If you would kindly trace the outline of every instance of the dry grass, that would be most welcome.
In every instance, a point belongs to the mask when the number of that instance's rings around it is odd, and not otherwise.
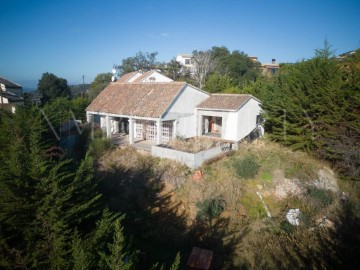
[[[114,166],[121,166],[126,169],[131,169],[139,166],[151,168],[153,172],[172,192],[172,203],[181,205],[188,228],[193,228],[197,223],[196,217],[198,209],[196,204],[207,199],[220,198],[226,202],[226,207],[219,220],[228,221],[220,223],[229,234],[222,239],[224,243],[232,239],[229,235],[233,235],[236,240],[233,245],[231,266],[255,269],[268,268],[308,268],[314,265],[319,268],[327,268],[325,252],[333,252],[332,247],[333,241],[329,236],[331,229],[327,231],[316,225],[315,221],[324,216],[335,221],[340,207],[338,194],[332,191],[316,192],[320,170],[330,171],[325,162],[320,162],[304,153],[291,151],[274,143],[264,140],[256,144],[245,144],[240,146],[238,151],[217,161],[199,168],[203,171],[203,180],[193,180],[192,172],[184,166],[172,161],[142,156],[130,149],[116,150],[107,154],[101,161],[101,165],[104,170],[110,170]],[[234,161],[250,155],[254,156],[260,167],[257,175],[252,179],[241,179],[234,168]],[[304,219],[298,228],[286,223],[285,215],[289,208],[299,208],[304,215]],[[206,146],[213,146],[213,141],[194,140],[190,149],[202,149]],[[279,198],[275,192],[281,187],[294,187],[299,186],[300,193],[285,190],[284,197]],[[256,192],[261,193],[273,218],[269,219]],[[188,147],[186,142],[178,141],[173,143],[183,150]],[[324,179],[328,181],[337,181],[335,175],[330,180],[331,172]],[[309,192],[309,187],[315,188],[315,192]],[[207,233],[196,237],[206,237]],[[325,247],[323,243],[330,244]]]
[[[172,147],[173,149],[185,152],[194,153],[195,153],[212,148],[212,147],[219,146],[221,142],[220,140],[212,139],[214,138],[198,137],[194,137],[189,139],[184,139],[178,138],[174,140],[170,141],[168,145]]]

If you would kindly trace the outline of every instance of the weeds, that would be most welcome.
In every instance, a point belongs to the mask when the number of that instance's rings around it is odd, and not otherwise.
[[[237,174],[240,178],[247,179],[254,178],[257,174],[259,170],[260,166],[253,155],[249,155],[239,159],[234,162],[234,168]]]

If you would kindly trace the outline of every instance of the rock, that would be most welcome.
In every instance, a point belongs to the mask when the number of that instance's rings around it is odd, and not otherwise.
[[[334,173],[331,169],[327,168],[323,167],[325,168],[319,170],[318,173],[318,179],[316,180],[312,183],[316,188],[330,190],[334,192],[338,192],[339,188],[338,189],[337,181],[335,177]]]
[[[325,216],[324,216],[322,217],[321,217],[316,220],[316,224],[321,227],[327,227],[325,228],[335,229],[335,223],[329,219]]]
[[[298,226],[299,224],[299,218],[301,214],[300,210],[298,209],[289,209],[288,214],[287,212],[286,217],[289,223],[295,226]]]
[[[303,187],[300,185],[298,180],[296,179],[291,180],[286,178],[282,181],[282,182],[277,185],[275,189],[274,194],[278,199],[284,199],[290,195],[294,196],[295,195],[301,195],[304,191]]]

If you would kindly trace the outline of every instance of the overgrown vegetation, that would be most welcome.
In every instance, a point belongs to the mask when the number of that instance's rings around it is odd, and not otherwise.
[[[233,165],[235,170],[237,174],[240,178],[249,179],[254,178],[257,174],[260,166],[259,165],[256,160],[254,156],[245,156],[245,157],[235,160]]]
[[[359,269],[360,232],[359,143],[359,73],[359,51],[346,60],[338,61],[333,57],[327,44],[324,49],[318,50],[314,58],[290,65],[283,65],[279,76],[267,78],[258,75],[257,66],[249,63],[245,54],[236,51],[231,53],[225,48],[213,48],[213,58],[219,61],[202,83],[211,91],[251,93],[261,99],[266,113],[268,138],[249,145],[241,145],[239,150],[223,158],[202,167],[200,177],[194,180],[192,171],[174,162],[141,155],[131,148],[120,149],[112,147],[109,140],[102,139],[102,130],[81,127],[81,148],[77,155],[71,155],[63,149],[53,131],[59,130],[63,123],[72,117],[70,109],[77,119],[85,120],[83,111],[89,101],[85,98],[73,99],[49,95],[41,111],[36,107],[18,108],[14,115],[0,110],[0,265],[1,269],[137,269],[173,269],[182,268],[193,246],[214,250],[214,269]],[[299,226],[293,226],[285,219],[289,209],[300,209]],[[138,55],[139,65],[153,64],[155,55]],[[330,163],[340,176],[341,180],[330,170]],[[122,68],[129,69],[131,62],[125,61]],[[241,63],[245,69],[237,68]]]

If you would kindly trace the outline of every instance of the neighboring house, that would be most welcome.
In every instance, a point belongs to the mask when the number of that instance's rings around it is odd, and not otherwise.
[[[22,90],[22,86],[6,79],[0,77],[0,84],[1,88],[0,93],[0,109],[2,109],[10,111],[14,113],[16,109],[16,106],[21,105],[23,105]]]
[[[125,133],[129,135],[129,143],[133,144],[138,140],[149,140],[159,144],[166,143],[173,138],[180,136],[186,138],[197,136],[212,136],[236,142],[241,140],[257,127],[257,119],[260,113],[260,102],[250,95],[216,94],[212,95],[185,82],[176,82],[156,71],[150,71],[145,73],[139,72],[133,72],[124,75],[115,82],[110,83],[93,101],[86,109],[88,123],[92,121],[99,124],[109,138],[115,133]]]
[[[265,75],[270,76],[278,74],[280,70],[280,68],[279,64],[276,64],[276,59],[272,59],[272,63],[266,63],[261,65],[263,70],[262,72],[264,76]]]
[[[192,59],[193,55],[191,54],[178,54],[176,58],[176,61],[179,62],[182,67],[183,68],[179,71],[183,73],[184,73],[188,71],[191,75],[193,72],[193,68]]]

